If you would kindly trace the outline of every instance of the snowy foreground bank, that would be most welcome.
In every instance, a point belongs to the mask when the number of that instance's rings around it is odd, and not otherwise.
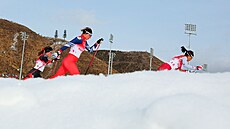
[[[25,81],[21,81],[13,79],[0,78],[0,129],[230,129],[230,73],[195,73],[164,72],[138,72],[127,74],[119,74],[106,77],[102,75],[97,76],[93,75],[60,77],[52,80],[34,79],[29,79]]]

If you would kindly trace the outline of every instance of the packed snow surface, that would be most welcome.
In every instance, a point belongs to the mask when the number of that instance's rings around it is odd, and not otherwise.
[[[163,71],[159,72],[143,71],[124,74],[116,74],[108,76],[100,75],[84,75],[60,77],[51,80],[37,79],[30,79],[23,81],[12,79],[0,78],[0,129],[230,129],[230,73],[185,73],[173,71]]]

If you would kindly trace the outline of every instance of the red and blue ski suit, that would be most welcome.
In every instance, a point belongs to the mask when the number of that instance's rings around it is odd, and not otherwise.
[[[67,73],[69,73],[71,75],[76,75],[80,74],[79,70],[76,64],[81,54],[85,49],[89,51],[89,52],[93,52],[97,47],[98,43],[96,43],[92,46],[90,47],[87,42],[85,38],[82,35],[75,38],[66,44],[62,47],[61,47],[59,51],[62,52],[68,48],[70,47],[70,50],[68,56],[63,59],[62,64],[56,73],[56,74],[51,77],[52,78],[56,78],[54,77],[65,75]]]

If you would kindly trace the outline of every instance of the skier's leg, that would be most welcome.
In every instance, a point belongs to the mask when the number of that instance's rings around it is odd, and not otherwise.
[[[158,69],[159,70],[171,70],[171,66],[167,63],[163,63]]]
[[[50,77],[52,80],[52,78],[56,78],[56,77],[65,75],[67,73],[67,69],[66,71],[65,67],[63,63],[65,61],[63,60],[62,64],[58,70],[57,70],[56,74]]]
[[[68,61],[63,62],[63,66],[64,65],[66,70],[71,74],[69,75],[76,75],[80,74],[79,70],[76,64],[76,63],[78,60],[79,59],[75,57],[71,55],[70,56],[69,55],[67,59]]]
[[[40,75],[41,71],[39,70],[35,70],[37,71],[33,72],[33,74],[32,74],[34,78],[41,78],[43,76]]]
[[[80,73],[76,65],[76,63],[78,59],[78,58],[71,54],[67,54],[69,55],[62,61],[62,65],[61,66],[56,73],[56,74],[51,77],[51,79],[56,77],[59,76],[65,75],[68,71],[71,75],[80,74]]]
[[[33,68],[28,72],[28,75],[27,73],[26,78],[33,78],[33,73],[37,70]]]
[[[76,64],[74,63],[70,63],[69,63],[67,68],[66,66],[68,73],[69,71],[70,75],[79,75],[80,73],[78,68]]]

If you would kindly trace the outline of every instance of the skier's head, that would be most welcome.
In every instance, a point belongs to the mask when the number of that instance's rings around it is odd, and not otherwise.
[[[192,50],[188,50],[183,46],[182,45],[181,50],[187,58],[189,62],[190,61],[190,59],[191,61],[194,56],[194,52]]]
[[[189,56],[194,57],[194,52],[190,50],[188,50],[185,54],[185,56]]]
[[[44,50],[45,53],[49,58],[52,54],[53,48],[49,46],[45,47]]]
[[[53,50],[53,48],[49,46],[48,46],[44,48],[42,48],[42,50],[38,53],[39,57],[41,54],[48,54],[48,56],[50,56]]]
[[[49,46],[48,46],[44,48],[45,53],[53,51],[53,48]]]
[[[88,27],[84,27],[86,28],[81,29],[82,33],[82,35],[85,35],[83,36],[87,39],[86,40],[90,38],[92,35],[92,29]]]

